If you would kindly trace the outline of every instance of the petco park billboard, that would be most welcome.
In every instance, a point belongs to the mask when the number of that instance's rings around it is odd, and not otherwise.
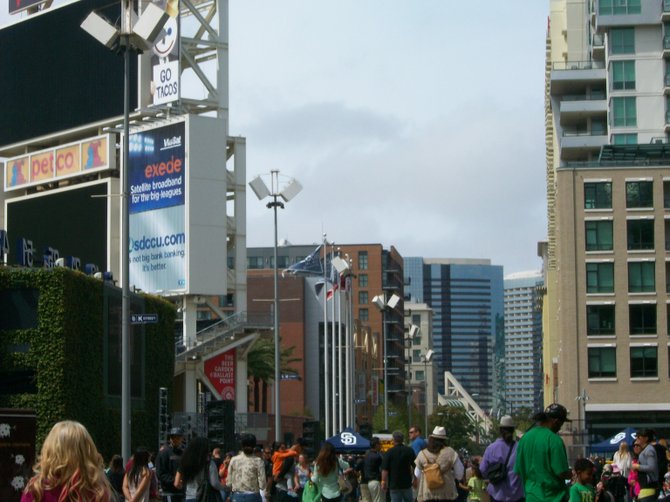
[[[227,286],[226,262],[227,250],[227,235],[226,198],[227,184],[225,123],[219,119],[189,115],[180,121],[135,132],[129,137],[129,219],[130,284],[146,292],[163,295],[184,294],[225,294]]]
[[[95,172],[109,169],[115,166],[114,149],[108,146],[113,145],[110,135],[102,135],[82,141],[34,152],[30,154],[8,159],[5,164],[5,192],[22,189],[33,186],[79,176]]]

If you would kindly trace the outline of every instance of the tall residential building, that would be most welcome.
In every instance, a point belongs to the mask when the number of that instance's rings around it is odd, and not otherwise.
[[[490,260],[452,259],[427,259],[419,257],[405,258],[405,269],[406,289],[412,302],[425,303],[433,309],[433,344],[435,352],[433,363],[436,367],[438,391],[444,391],[444,371],[451,371],[467,391],[484,410],[501,406],[503,383],[504,343],[503,271],[501,266],[491,265]]]
[[[543,407],[542,336],[542,317],[540,307],[540,300],[543,293],[543,280],[541,272],[523,272],[506,275],[504,281],[505,367],[505,389],[504,394],[505,412],[513,413],[523,407],[536,412]]]
[[[571,455],[582,453],[582,444],[617,432],[625,426],[652,426],[664,435],[670,432],[670,405],[665,397],[670,376],[668,361],[668,311],[670,284],[670,148],[668,144],[670,73],[670,2],[660,0],[552,0],[547,38],[545,91],[548,211],[548,240],[545,265],[547,296],[544,302],[544,337],[545,402],[558,401],[569,407],[573,422],[565,428],[575,433]]]

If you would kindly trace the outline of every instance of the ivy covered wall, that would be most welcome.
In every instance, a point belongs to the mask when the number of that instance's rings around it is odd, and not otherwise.
[[[120,451],[120,382],[114,382],[120,374],[120,289],[62,266],[52,269],[24,269],[0,267],[0,379],[6,381],[5,385],[0,384],[0,407],[34,409],[37,415],[37,439],[38,447],[54,423],[66,419],[78,420],[87,427],[106,460]],[[144,446],[157,450],[159,387],[168,387],[170,396],[174,369],[174,324],[176,312],[172,304],[158,297],[146,295],[132,295],[131,313],[158,313],[159,323],[133,327],[131,333],[133,354],[131,447]]]

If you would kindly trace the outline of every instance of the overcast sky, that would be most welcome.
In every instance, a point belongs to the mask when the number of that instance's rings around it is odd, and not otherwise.
[[[247,137],[247,178],[276,169],[299,180],[305,189],[279,214],[279,237],[299,245],[319,241],[324,230],[332,241],[343,243],[380,243],[395,246],[403,256],[458,258],[488,258],[505,268],[505,273],[541,268],[541,261],[536,255],[536,242],[546,238],[545,165],[543,93],[545,43],[548,1],[357,0],[323,1],[297,0],[230,0],[230,133]],[[273,236],[271,212],[248,191],[248,246],[270,246]]]
[[[336,243],[378,243],[395,246],[402,255],[447,258],[487,258],[505,267],[505,273],[541,268],[541,261],[536,255],[536,242],[546,238],[543,85],[548,0],[474,1],[435,0],[230,0],[230,133],[247,137],[247,179],[274,169],[299,180],[305,189],[279,214],[279,237],[297,245],[321,241],[323,231]],[[273,214],[248,190],[247,232],[248,246],[271,246],[273,241]],[[1,13],[0,24],[7,22],[8,15]]]

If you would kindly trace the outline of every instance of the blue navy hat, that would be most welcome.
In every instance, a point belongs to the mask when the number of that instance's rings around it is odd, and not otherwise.
[[[556,403],[551,403],[544,411],[545,415],[551,418],[554,418],[569,422],[572,422],[567,417],[568,412],[566,408],[560,404]]]
[[[169,430],[168,436],[184,436],[184,433],[182,428],[180,427],[174,427]]]

